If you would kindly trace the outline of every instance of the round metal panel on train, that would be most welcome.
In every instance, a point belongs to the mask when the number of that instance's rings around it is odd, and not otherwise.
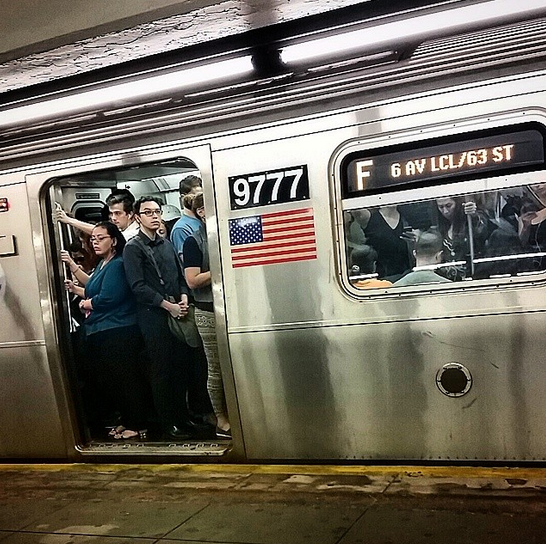
[[[440,391],[444,394],[451,397],[459,397],[464,395],[472,388],[472,377],[468,369],[461,364],[452,362],[444,365],[437,373],[436,378],[436,383]]]

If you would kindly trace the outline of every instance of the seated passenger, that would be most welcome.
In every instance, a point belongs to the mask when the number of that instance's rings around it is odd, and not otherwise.
[[[405,230],[410,228],[396,206],[386,206],[371,210],[363,209],[353,211],[354,217],[363,230],[368,243],[377,253],[377,273],[380,278],[394,282],[410,269],[413,263],[410,245],[412,240],[405,235]]]
[[[413,270],[394,283],[394,286],[405,286],[421,284],[440,283],[451,283],[451,281],[441,276],[434,271],[434,265],[441,263],[443,247],[442,238],[438,232],[433,230],[429,230],[422,233],[418,236],[415,245],[414,254],[416,261],[416,265]]]
[[[533,200],[527,199],[522,205],[521,209],[518,233],[523,246],[536,252],[545,251],[546,247],[546,184],[532,185]]]
[[[377,252],[371,247],[367,245],[363,245],[358,248],[353,249],[351,256],[351,276],[370,276],[358,279],[352,284],[360,289],[383,288],[392,286],[392,282],[387,280],[377,279],[376,266]]]
[[[346,238],[346,245],[350,253],[352,249],[365,246],[367,241],[363,230],[359,222],[355,219],[355,215],[359,215],[360,210],[356,210],[355,212],[345,212],[344,215]]]
[[[353,212],[349,211],[345,211],[343,216],[344,220],[345,243],[346,249],[347,265],[350,271],[350,275],[360,275],[360,269],[352,261],[352,254],[354,250],[363,249],[369,249],[370,247],[366,242],[366,237],[359,223],[355,219]]]

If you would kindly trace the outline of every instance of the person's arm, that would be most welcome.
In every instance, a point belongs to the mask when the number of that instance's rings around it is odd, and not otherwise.
[[[78,297],[82,298],[84,297],[85,289],[82,287],[75,285],[73,281],[69,280],[65,280],[65,286],[66,290],[72,293],[77,295]]]
[[[202,262],[203,256],[195,238],[189,236],[184,243],[183,251],[184,259],[184,273],[186,281],[190,289],[205,287],[211,284],[211,275],[210,271],[202,271]]]
[[[169,312],[173,317],[184,317],[187,313],[187,309],[182,308],[178,303],[174,303],[164,298],[162,294],[156,291],[145,282],[144,273],[144,263],[151,259],[146,255],[136,239],[132,239],[125,247],[123,254],[123,260],[126,277],[130,287],[139,303],[145,304],[162,308]],[[175,258],[178,263],[178,258],[175,254]],[[173,254],[175,252],[173,247]]]
[[[207,286],[211,284],[211,275],[210,271],[205,272],[201,272],[201,269],[196,267],[185,267],[185,275],[187,283],[190,289],[194,289],[203,287]]]
[[[91,235],[95,225],[81,221],[69,216],[62,208],[57,202],[56,204],[56,208],[53,214],[55,220],[67,224],[84,232]]]
[[[185,306],[181,303],[172,303],[169,301],[164,299],[159,306],[161,307],[169,312],[172,316],[177,318],[180,317],[184,317],[187,313],[187,295],[183,295],[186,297]]]
[[[360,226],[364,231],[368,225],[369,221],[371,217],[371,212],[367,209],[356,209],[351,212],[355,220]]]
[[[475,240],[484,244],[489,234],[489,221],[486,213],[477,207],[474,201],[468,201],[463,204],[463,208],[465,215],[470,216],[472,220],[473,231]]]
[[[68,251],[64,250],[61,250],[61,260],[67,264],[71,272],[74,277],[82,286],[86,285],[88,281],[90,276],[86,273],[83,270],[71,257]]]

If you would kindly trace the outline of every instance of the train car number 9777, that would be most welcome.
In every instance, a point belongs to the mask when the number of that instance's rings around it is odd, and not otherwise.
[[[230,177],[228,178],[230,194],[231,209],[234,210],[309,199],[309,183],[307,166],[303,165],[283,169]]]

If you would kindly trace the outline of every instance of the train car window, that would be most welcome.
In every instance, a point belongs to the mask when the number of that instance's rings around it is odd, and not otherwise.
[[[105,204],[100,202],[99,203],[89,202],[85,206],[81,206],[75,207],[72,211],[75,218],[81,221],[91,223],[96,223],[102,220],[107,218],[107,215],[105,218]]]
[[[394,205],[356,208],[344,210],[344,231],[347,268],[351,285],[358,289],[391,289],[419,285],[446,284],[494,278],[529,275],[543,272],[546,268],[546,182],[466,194],[456,194]]]

